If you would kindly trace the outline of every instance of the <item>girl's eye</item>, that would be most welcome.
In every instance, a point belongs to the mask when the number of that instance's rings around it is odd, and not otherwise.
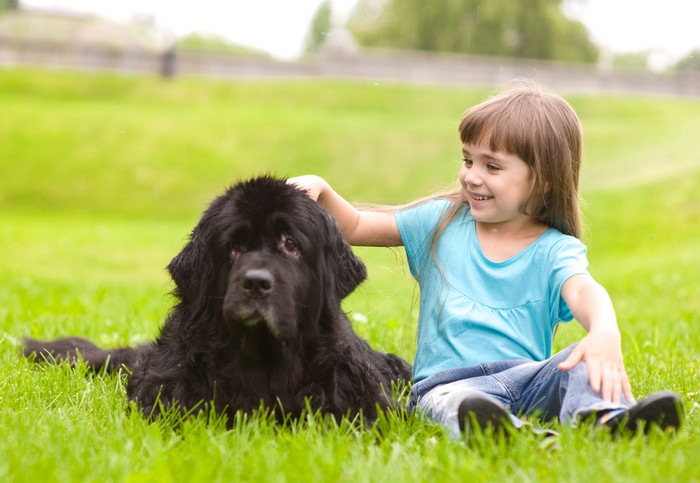
[[[298,245],[296,241],[290,237],[285,235],[282,238],[281,248],[288,253],[292,255],[298,255],[300,251]]]
[[[489,164],[488,167],[489,170],[492,171],[496,171],[500,170],[500,167],[496,165],[492,164]]]
[[[473,161],[471,159],[467,158],[463,158],[464,165],[468,167],[471,167],[473,163]]]

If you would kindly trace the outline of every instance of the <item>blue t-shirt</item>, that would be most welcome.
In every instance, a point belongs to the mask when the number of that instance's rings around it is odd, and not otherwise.
[[[533,243],[514,256],[502,262],[493,262],[484,255],[478,242],[475,222],[471,216],[469,206],[465,204],[440,236],[435,253],[432,249],[433,236],[445,211],[451,207],[450,201],[435,199],[395,213],[396,219],[406,252],[411,273],[419,283],[421,296],[416,357],[414,364],[414,378],[416,382],[443,370],[491,362],[519,359],[540,361],[550,357],[554,330],[559,321],[571,321],[572,315],[561,295],[562,286],[567,279],[576,274],[587,274],[586,248],[578,239],[550,228]]]

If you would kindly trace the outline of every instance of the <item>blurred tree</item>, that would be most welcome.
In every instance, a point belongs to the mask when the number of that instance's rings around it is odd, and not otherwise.
[[[678,61],[675,65],[673,69],[682,71],[685,70],[700,71],[700,49],[695,49],[686,56]]]
[[[216,34],[202,34],[192,33],[177,40],[177,49],[184,51],[213,53],[225,55],[249,57],[270,57],[270,55],[262,51],[229,42],[228,40],[221,36]]]
[[[321,47],[325,41],[332,27],[332,9],[330,0],[325,0],[318,8],[312,20],[309,31],[306,38],[304,52],[307,56],[316,53]]]
[[[613,61],[613,65],[614,69],[629,69],[646,70],[647,68],[648,58],[651,52],[647,51],[643,51],[620,54],[614,56]]]
[[[362,46],[401,48],[434,51],[556,60],[595,62],[599,51],[590,40],[586,29],[581,23],[567,18],[561,10],[562,0],[430,0],[360,0],[352,14],[348,26]]]
[[[17,10],[20,8],[20,4],[19,0],[0,0],[0,12],[7,10]]]

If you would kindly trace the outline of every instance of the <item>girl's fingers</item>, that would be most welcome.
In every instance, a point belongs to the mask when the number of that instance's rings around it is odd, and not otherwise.
[[[626,372],[623,372],[622,385],[622,390],[626,400],[630,403],[635,400],[632,394],[631,387],[628,376],[627,376]]]
[[[620,403],[623,396],[629,402],[634,401],[628,377],[623,367],[617,369],[613,369],[606,365],[602,365],[594,358],[586,358],[581,345],[578,345],[564,361],[557,365],[558,370],[567,371],[574,367],[585,358],[587,363],[591,388],[595,392],[600,394],[602,399],[609,402]]]
[[[582,359],[582,351],[580,351],[578,345],[564,361],[557,365],[557,368],[564,371],[568,371],[577,365]]]
[[[621,400],[621,376],[618,370],[613,371],[613,377],[610,396],[610,401],[615,402],[613,403],[619,404]]]
[[[623,368],[621,369],[603,369],[602,374],[602,383],[601,396],[606,402],[621,403],[623,395],[628,402],[633,401],[630,384],[626,373]]]
[[[602,367],[599,372],[600,374],[600,393],[601,397],[604,401],[611,402],[611,395],[613,391],[614,379],[612,373],[610,369],[606,367]]]
[[[608,387],[604,395],[604,399],[609,402],[618,403],[620,402],[621,386],[621,376],[618,370],[608,369],[609,374],[605,376],[608,377],[609,381],[607,384]]]
[[[595,362],[589,361],[587,363],[588,365],[590,384],[593,391],[597,393],[602,391],[601,382],[601,369],[599,364]]]

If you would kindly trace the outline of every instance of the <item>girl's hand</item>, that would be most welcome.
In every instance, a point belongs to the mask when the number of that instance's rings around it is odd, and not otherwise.
[[[335,192],[333,188],[321,177],[314,175],[306,175],[288,179],[286,183],[293,185],[307,193],[310,198],[316,201],[329,213],[335,218],[342,233],[351,245],[368,246],[400,246],[402,242],[393,210],[379,211],[359,210]]]
[[[289,178],[286,182],[306,192],[309,197],[315,201],[317,201],[327,186],[327,182],[321,177],[314,175],[305,175],[297,177]]]
[[[620,336],[617,330],[598,329],[589,332],[574,349],[567,359],[558,365],[559,369],[565,371],[570,370],[582,361],[586,362],[589,373],[591,388],[601,394],[602,399],[608,402],[620,403],[622,394],[627,401],[633,401],[629,379],[624,367],[622,352],[620,346]]]
[[[624,366],[620,340],[620,335],[612,302],[604,288],[586,274],[574,275],[566,281],[562,289],[562,295],[574,316],[588,332],[567,358],[557,367],[561,370],[570,370],[580,362],[585,361],[588,367],[591,387],[595,392],[600,393],[602,399],[608,402],[620,403],[622,394],[629,401],[633,401],[630,384]]]

